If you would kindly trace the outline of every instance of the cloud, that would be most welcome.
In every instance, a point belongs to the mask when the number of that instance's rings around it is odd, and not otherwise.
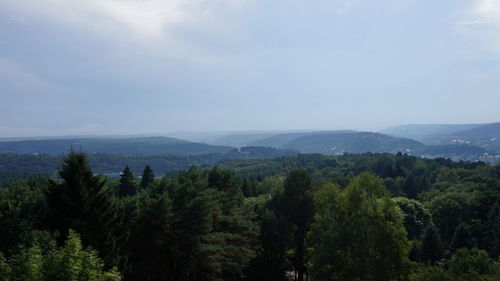
[[[40,17],[58,21],[65,24],[71,24],[93,29],[100,32],[121,32],[128,36],[133,35],[143,38],[157,39],[168,35],[168,28],[173,25],[184,22],[193,22],[202,20],[211,14],[211,9],[216,6],[224,5],[232,7],[237,7],[244,3],[244,0],[219,0],[215,1],[205,0],[101,0],[26,0],[24,1],[7,1],[0,4],[4,9],[8,9],[13,13],[17,13],[12,18],[24,20],[28,17]]]
[[[462,19],[455,22],[455,34],[465,39],[467,43],[477,50],[478,54],[485,51],[496,55],[500,55],[500,1],[492,0],[480,0],[465,13]]]

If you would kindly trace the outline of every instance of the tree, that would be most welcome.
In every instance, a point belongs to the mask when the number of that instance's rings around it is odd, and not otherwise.
[[[289,227],[291,233],[294,252],[294,266],[297,271],[298,280],[302,281],[305,273],[305,245],[306,235],[310,227],[314,213],[314,206],[311,192],[312,190],[311,178],[307,172],[303,170],[293,170],[288,176],[285,181],[282,206],[283,215]]]
[[[467,281],[490,280],[484,278],[484,276],[495,272],[495,263],[484,250],[463,248],[456,251],[448,262],[448,272],[452,280],[463,281]],[[497,278],[500,274],[497,271]]]
[[[251,243],[256,239],[257,233],[257,226],[249,218],[247,211],[244,207],[244,197],[238,181],[233,171],[227,170],[221,170],[215,167],[208,172],[208,190],[212,189],[216,191],[215,193],[217,201],[212,207],[211,213],[213,217],[212,224],[212,232],[209,239],[204,240],[213,246],[217,246],[219,249],[215,251],[213,249],[207,252],[211,253],[213,260],[220,264],[221,269],[218,275],[225,280],[238,280],[243,276],[244,270],[249,264],[251,259],[255,257],[255,252]]]
[[[154,177],[153,171],[149,165],[146,165],[144,169],[140,184],[141,188],[145,188],[149,186],[150,184],[154,182]]]
[[[474,240],[469,231],[463,223],[459,225],[458,225],[451,240],[450,245],[451,250],[454,251],[464,247],[468,248],[472,248],[476,246]]]
[[[119,189],[118,194],[121,197],[125,197],[134,195],[137,191],[134,181],[134,176],[130,169],[128,165],[124,168],[124,169],[120,178],[120,183],[118,189]]]
[[[392,199],[400,209],[402,211],[404,218],[404,225],[406,230],[408,234],[408,239],[413,240],[421,238],[424,231],[426,227],[432,223],[431,215],[429,211],[425,209],[423,205],[419,202],[415,200],[400,197],[398,198],[394,198]]]
[[[435,226],[431,223],[425,230],[422,240],[422,254],[421,256],[423,261],[427,261],[433,264],[440,260],[443,256],[444,250],[442,242],[439,234]]]
[[[415,199],[420,190],[418,183],[415,177],[411,172],[406,178],[403,186],[403,190],[406,194],[408,198]]]
[[[108,265],[118,264],[119,255],[118,254],[119,248],[125,240],[125,233],[119,231],[119,227],[122,217],[121,209],[114,195],[114,191],[106,185],[102,178],[94,175],[88,163],[85,153],[71,151],[65,158],[59,173],[62,181],[50,181],[47,193],[47,202],[50,209],[52,218],[50,227],[61,234],[59,241],[60,243],[67,238],[69,229],[73,229],[81,234],[82,240],[85,245],[90,245],[98,251]]]
[[[68,280],[81,281],[121,281],[121,275],[114,268],[109,271],[104,271],[104,264],[95,251],[91,249],[84,249],[79,236],[74,231],[70,230],[66,241],[63,247],[49,251],[44,252],[40,246],[36,245],[28,249],[23,250],[13,257],[10,263],[5,266],[6,262],[0,254],[0,274],[1,280],[12,281],[64,281]]]
[[[487,217],[488,227],[489,225],[489,230],[487,234],[488,246],[489,244],[488,250],[492,257],[498,257],[500,254],[500,204],[496,201],[488,213]]]
[[[404,228],[402,215],[379,180],[368,172],[358,175],[343,191],[333,184],[328,184],[315,193],[316,212],[309,236],[309,241],[314,247],[311,254],[310,267],[314,280],[366,280],[390,280],[403,279],[407,277],[409,264],[408,255],[409,245],[406,232]]]
[[[128,271],[125,275],[128,280],[170,280],[172,274],[168,265],[169,265],[172,259],[172,247],[174,236],[172,230],[173,213],[172,210],[172,200],[166,190],[165,186],[160,186],[161,190],[157,191],[150,189],[140,191],[136,196],[132,197],[127,206],[132,212],[129,221],[130,236],[127,245],[127,257]]]
[[[444,242],[449,243],[457,226],[461,223],[467,223],[470,219],[472,211],[473,212],[470,198],[466,193],[448,192],[437,196],[428,202],[425,203],[425,207],[430,211],[434,223],[439,230]]]
[[[421,248],[417,241],[415,240],[413,240],[411,244],[411,247],[409,253],[409,258],[411,261],[418,262],[420,261],[422,253],[421,252]]]

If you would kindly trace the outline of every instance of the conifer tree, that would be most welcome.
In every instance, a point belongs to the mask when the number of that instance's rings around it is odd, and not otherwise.
[[[409,258],[410,260],[415,262],[419,262],[421,257],[421,249],[419,245],[416,240],[413,240],[411,244],[411,247],[409,253]]]
[[[90,167],[85,153],[71,151],[65,158],[59,173],[62,181],[50,181],[47,193],[47,203],[52,212],[51,228],[60,232],[60,244],[66,239],[69,229],[73,229],[81,234],[83,245],[89,245],[98,251],[108,265],[117,264],[119,258],[118,252],[125,239],[125,235],[118,230],[122,217],[121,209],[117,202],[112,189],[106,185],[102,178],[94,175]]]
[[[406,193],[407,197],[411,199],[415,199],[419,191],[419,188],[418,183],[414,175],[410,173],[406,178],[405,181],[403,188],[403,191]]]
[[[468,229],[466,228],[464,224],[459,224],[456,229],[450,243],[450,247],[452,251],[459,250],[457,249],[464,248],[473,248],[476,244]]]
[[[426,228],[422,240],[422,260],[430,262],[433,264],[440,260],[443,256],[444,250],[442,242],[439,234],[435,226],[432,224]]]
[[[283,215],[289,226],[288,226],[291,232],[294,252],[294,266],[297,273],[297,277],[299,281],[303,280],[306,268],[305,267],[305,243],[306,235],[310,227],[314,213],[314,205],[312,197],[312,185],[310,176],[305,170],[293,170],[286,179],[283,197]]]
[[[149,165],[146,165],[144,169],[140,185],[142,187],[140,188],[145,188],[149,186],[150,184],[154,182],[154,177],[153,171]]]
[[[133,196],[137,191],[134,181],[134,176],[130,169],[128,165],[127,165],[123,171],[120,179],[120,183],[119,187],[118,194],[121,197]]]
[[[128,258],[127,262],[129,271],[126,276],[128,280],[170,280],[172,274],[168,266],[171,260],[171,249],[173,237],[172,228],[173,215],[172,210],[172,201],[166,189],[162,187],[162,192],[154,192],[149,189],[141,191],[129,201],[127,201],[129,208],[134,210],[129,221],[130,234],[127,245],[127,250]]]
[[[500,255],[500,204],[496,201],[488,213],[487,217],[487,221],[490,229],[487,234],[487,238],[489,246],[488,250],[491,256],[495,258]]]

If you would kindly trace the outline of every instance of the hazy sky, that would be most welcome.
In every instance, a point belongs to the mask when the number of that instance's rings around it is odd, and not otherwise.
[[[408,123],[471,123],[500,121],[500,0],[452,1],[414,0],[83,0],[0,0],[0,136],[30,136],[37,135],[159,133],[182,130],[325,129],[379,129],[392,125]]]

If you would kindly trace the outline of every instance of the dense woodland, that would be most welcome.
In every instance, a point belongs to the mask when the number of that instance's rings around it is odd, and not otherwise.
[[[85,153],[71,151],[64,159],[57,175],[21,177],[0,190],[0,280],[10,281],[105,280],[161,281],[242,280],[252,281],[307,280],[317,281],[330,280],[451,280],[500,280],[500,168],[480,162],[453,162],[445,159],[425,160],[402,154],[371,154],[332,156],[308,154],[270,159],[254,159],[223,162],[216,167],[202,168],[191,167],[174,175],[155,177],[155,171],[147,163],[139,173],[124,163],[120,179],[111,179],[95,174]]]

